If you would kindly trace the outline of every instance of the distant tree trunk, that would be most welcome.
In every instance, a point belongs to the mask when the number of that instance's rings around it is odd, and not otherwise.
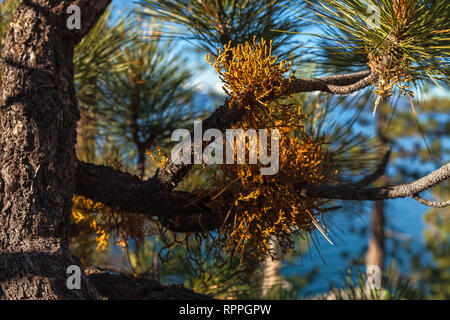
[[[366,266],[377,265],[382,271],[384,262],[385,250],[384,242],[385,238],[384,228],[385,220],[385,202],[382,200],[378,201],[375,201],[371,219],[371,232],[366,257]],[[387,117],[385,108],[379,108],[377,115],[377,135],[381,144],[385,147],[389,146],[389,141],[385,134],[385,131],[387,127]],[[383,176],[381,179],[384,185],[387,181],[387,177]]]
[[[262,292],[263,296],[266,296],[270,291],[270,290],[279,285],[280,285],[281,281],[281,277],[280,273],[281,267],[281,260],[272,260],[272,258],[268,258],[264,261],[263,272],[263,279]]]
[[[366,261],[367,266],[373,265],[377,265],[381,269],[383,269],[384,253],[384,201],[375,201],[374,208],[372,213],[371,222],[371,234],[370,238],[367,252]]]
[[[271,289],[277,285],[279,285],[281,281],[281,259],[272,259],[271,257],[267,257],[264,261],[262,265],[263,269],[262,274],[263,279],[262,280],[262,293],[265,297]],[[278,246],[276,238],[272,238],[270,241],[270,246],[276,250],[277,246]]]
[[[4,67],[0,100],[0,201],[0,299],[64,299],[97,298],[96,294],[82,271],[81,290],[68,289],[66,285],[68,265],[80,265],[68,252],[68,232],[75,182],[74,176],[77,162],[75,151],[76,125],[79,115],[74,86],[73,52],[75,46],[99,18],[110,1],[106,0],[89,1],[84,0],[60,1],[26,0],[20,5],[12,20],[3,51]],[[67,7],[73,4],[78,5],[81,10],[83,28],[70,31],[66,25]]]
[[[142,178],[144,178],[145,172],[145,159],[146,161],[145,149],[139,149],[138,152],[138,158],[137,171],[137,175]]]

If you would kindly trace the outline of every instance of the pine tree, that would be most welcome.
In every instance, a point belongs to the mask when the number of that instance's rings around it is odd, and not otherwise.
[[[194,94],[195,90],[190,82],[194,74],[186,66],[187,61],[179,58],[179,54],[171,43],[156,39],[145,40],[138,36],[132,39],[123,47],[121,52],[115,60],[114,64],[127,66],[126,71],[106,72],[102,75],[102,97],[97,105],[92,108],[93,115],[97,117],[99,135],[110,138],[120,147],[124,154],[136,154],[137,164],[137,176],[145,177],[146,159],[151,159],[146,153],[151,151],[155,152],[157,146],[164,148],[169,141],[171,132],[178,128],[188,127],[187,119],[191,120],[201,113],[203,106],[194,104]]]

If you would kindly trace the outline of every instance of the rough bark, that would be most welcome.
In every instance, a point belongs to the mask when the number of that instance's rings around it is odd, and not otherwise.
[[[379,77],[376,73],[369,71],[364,71],[356,73],[340,75],[336,75],[327,77],[312,79],[300,79],[302,78],[295,79],[288,83],[288,89],[285,94],[290,95],[301,92],[307,92],[320,91],[328,93],[343,95],[347,95],[368,87],[375,83]]]
[[[384,244],[385,236],[384,230],[385,216],[384,212],[385,204],[383,200],[375,201],[371,219],[371,229],[367,252],[366,255],[366,265],[369,266],[374,265],[378,266],[382,270],[383,268],[384,256],[385,248]]]
[[[426,206],[438,208],[444,208],[450,206],[450,200],[448,201],[431,201],[423,198],[417,195],[410,196],[420,203]]]
[[[115,170],[110,167],[79,162],[77,169],[76,193],[123,211],[149,215],[157,217],[161,223],[171,230],[181,232],[196,232],[217,229],[223,222],[224,216],[216,213],[206,206],[209,198],[198,199],[196,195],[183,191],[161,192],[160,184],[153,179],[144,181],[131,174]]]
[[[65,299],[96,298],[96,294],[83,275],[81,290],[69,290],[66,286],[67,266],[80,264],[68,253],[68,232],[73,194],[75,190],[75,173],[77,162],[75,153],[76,123],[79,118],[79,112],[74,90],[73,52],[75,46],[97,21],[110,1],[106,0],[90,1],[86,0],[70,1],[26,0],[21,3],[12,20],[3,51],[4,67],[0,100],[0,201],[0,299]],[[67,7],[74,4],[81,8],[82,26],[80,30],[70,30],[66,27]]]

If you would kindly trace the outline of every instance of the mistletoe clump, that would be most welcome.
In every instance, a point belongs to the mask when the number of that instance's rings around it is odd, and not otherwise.
[[[282,76],[291,69],[292,62],[283,61],[277,64],[277,58],[272,55],[271,45],[262,40],[258,43],[254,40],[253,44],[245,43],[234,48],[227,44],[215,59],[214,66],[224,83],[224,88],[231,99],[239,103],[240,108],[247,108],[242,121],[235,126],[245,129],[266,129],[269,134],[273,128],[278,130],[279,154],[279,171],[273,175],[262,175],[260,170],[263,166],[259,160],[256,164],[220,164],[220,174],[216,175],[214,186],[217,191],[210,205],[213,210],[227,217],[220,231],[217,242],[235,257],[238,253],[244,259],[263,260],[269,256],[276,257],[275,249],[271,245],[271,240],[276,239],[283,254],[295,246],[291,235],[304,231],[311,232],[318,229],[325,237],[326,229],[319,220],[320,215],[327,210],[323,207],[327,200],[307,198],[301,195],[296,187],[300,184],[319,184],[333,181],[336,172],[332,167],[332,163],[324,138],[304,129],[303,123],[307,116],[298,105],[286,103],[282,100],[290,80]],[[244,141],[246,154],[250,154],[250,142]],[[267,155],[273,151],[270,143],[264,151]],[[258,144],[258,156],[264,147]],[[208,54],[207,61],[212,58]]]
[[[218,55],[213,57],[209,53],[206,57],[207,62],[215,68],[221,80],[224,84],[223,88],[226,94],[235,102],[244,107],[266,106],[266,100],[273,100],[284,95],[293,76],[286,80],[283,75],[291,70],[293,62],[284,60],[279,62],[277,57],[272,54],[272,40],[268,43],[262,38],[258,43],[255,36],[252,43],[246,42],[233,48],[231,42],[218,50]]]
[[[227,218],[221,230],[220,237],[220,243],[228,250],[241,254],[241,259],[245,256],[259,260],[263,260],[268,256],[277,256],[270,244],[272,238],[276,238],[283,254],[293,248],[294,243],[290,235],[303,231],[310,232],[317,229],[324,235],[326,228],[320,225],[319,217],[324,211],[323,206],[328,201],[303,197],[298,191],[295,184],[305,184],[322,183],[332,181],[335,174],[331,166],[329,155],[324,146],[324,139],[301,133],[292,134],[292,128],[288,126],[278,127],[281,134],[280,139],[280,155],[279,172],[274,175],[261,175],[260,171],[261,165],[242,164],[234,165],[221,165],[221,174],[216,181],[216,186],[220,194],[211,202],[211,208],[226,213]]]

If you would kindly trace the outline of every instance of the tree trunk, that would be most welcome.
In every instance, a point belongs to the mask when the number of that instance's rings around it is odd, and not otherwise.
[[[266,258],[262,264],[263,269],[262,272],[262,294],[264,297],[267,296],[271,289],[278,285],[280,285],[281,281],[281,261],[277,255],[277,259],[273,259],[270,256]],[[270,246],[272,250],[277,251],[278,245],[276,237],[270,239]]]
[[[366,261],[367,266],[374,265],[378,266],[378,267],[383,270],[384,252],[384,200],[375,202],[371,220],[371,235],[369,243],[367,252]]]
[[[371,219],[371,233],[366,256],[366,266],[377,265],[382,271],[384,262],[384,253],[385,249],[384,244],[385,236],[384,232],[385,216],[384,211],[385,207],[385,203],[383,200],[375,201]],[[386,149],[390,143],[385,134],[385,131],[387,127],[387,112],[386,108],[380,108],[377,115],[377,135],[380,142]],[[384,185],[387,183],[387,178],[385,174],[380,178]]]
[[[74,47],[98,19],[108,4],[107,0],[90,1],[84,0],[63,1],[25,0],[19,7],[12,20],[3,51],[4,66],[3,83],[0,99],[0,196],[0,299],[62,299],[97,298],[96,294],[82,271],[81,289],[70,289],[66,286],[68,266],[81,264],[68,253],[68,232],[75,182],[77,160],[74,147],[76,138],[76,123],[79,118],[79,111],[75,96],[73,57]],[[66,25],[67,7],[72,4],[79,5],[83,28],[70,31]]]

